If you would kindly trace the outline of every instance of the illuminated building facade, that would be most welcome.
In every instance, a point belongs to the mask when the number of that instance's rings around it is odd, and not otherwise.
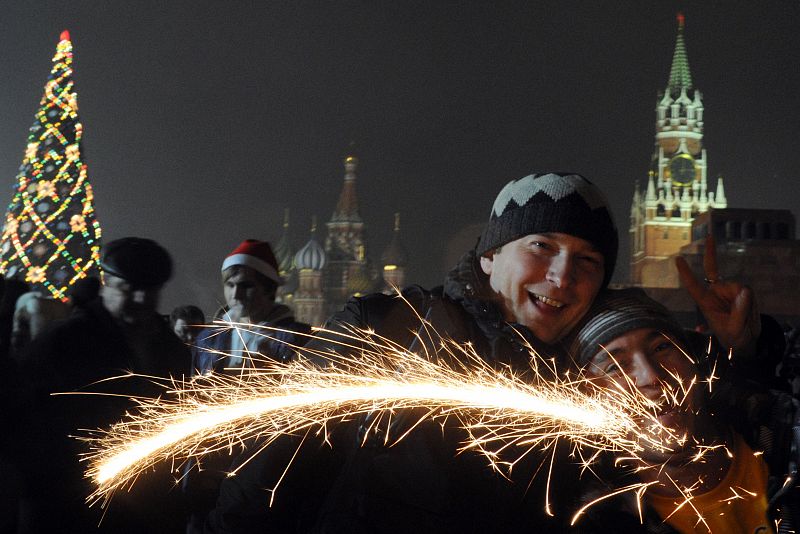
[[[708,185],[708,157],[703,145],[704,109],[701,92],[693,86],[683,35],[684,19],[679,14],[677,38],[667,87],[659,97],[656,108],[656,124],[655,145],[644,193],[637,184],[634,194],[630,217],[631,284],[647,287],[678,287],[679,283],[674,263],[669,259],[692,241],[691,230],[692,222],[698,215],[712,209],[726,208],[727,204],[722,178],[717,179],[715,191],[710,191]]]

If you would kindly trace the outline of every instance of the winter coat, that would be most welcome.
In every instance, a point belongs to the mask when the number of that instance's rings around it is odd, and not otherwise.
[[[767,487],[764,488],[768,504],[768,520],[773,525],[778,525],[777,533],[782,534],[794,533],[800,523],[800,492],[798,488],[797,467],[800,460],[800,415],[797,400],[785,392],[772,390],[759,399],[751,398],[752,403],[760,404],[758,421],[751,418],[752,414],[740,414],[738,427],[746,427],[747,432],[742,436],[753,451],[759,451],[768,471]],[[604,500],[589,507],[575,526],[579,534],[591,534],[608,532],[608,525],[614,524],[616,533],[675,534],[676,530],[665,523],[662,517],[648,504],[646,492],[641,507],[635,494],[629,491]],[[610,455],[600,460],[593,468],[597,476],[581,487],[581,499],[584,505],[611,494],[617,489],[627,487],[640,481],[634,474],[622,470]]]

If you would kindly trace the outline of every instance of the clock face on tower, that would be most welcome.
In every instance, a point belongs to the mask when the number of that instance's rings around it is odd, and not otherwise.
[[[671,179],[675,185],[684,186],[690,186],[694,180],[696,175],[694,159],[689,154],[681,154],[672,158],[669,163],[669,168]]]

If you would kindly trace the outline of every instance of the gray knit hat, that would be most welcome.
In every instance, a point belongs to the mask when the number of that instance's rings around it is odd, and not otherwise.
[[[668,335],[681,345],[686,346],[686,338],[683,329],[664,306],[652,299],[639,287],[617,290],[606,289],[600,293],[582,321],[564,342],[570,354],[582,367],[609,342],[626,333],[641,328],[654,328]]]
[[[613,273],[618,249],[618,235],[607,200],[600,190],[585,177],[572,173],[533,174],[510,182],[500,191],[493,205],[489,221],[483,231],[476,249],[477,254],[481,256],[494,249],[529,234],[551,232],[568,234],[585,240],[593,244],[604,257],[605,276],[603,286],[607,285]]]

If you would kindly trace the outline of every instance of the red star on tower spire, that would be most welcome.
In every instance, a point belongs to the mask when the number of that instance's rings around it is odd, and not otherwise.
[[[61,32],[60,36],[60,40],[62,41],[66,40],[69,41],[70,39],[70,35],[68,30],[65,30]]]

